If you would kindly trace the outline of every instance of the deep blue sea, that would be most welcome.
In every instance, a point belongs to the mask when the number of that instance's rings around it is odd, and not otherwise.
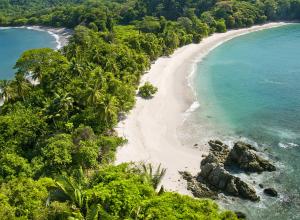
[[[193,82],[200,107],[192,113],[189,120],[194,122],[193,133],[204,139],[218,138],[231,144],[238,139],[253,143],[265,154],[262,154],[273,161],[279,170],[271,173],[245,175],[237,174],[250,183],[254,185],[261,197],[261,201],[256,203],[232,198],[222,200],[220,203],[227,208],[245,212],[251,220],[263,219],[268,220],[281,220],[300,219],[300,24],[294,24],[252,33],[232,39],[213,50],[197,67]],[[274,187],[279,193],[279,198],[271,198],[264,195],[258,186],[260,182],[266,187]]]
[[[14,74],[13,66],[21,54],[28,49],[49,47],[54,49],[57,45],[56,39],[51,35],[47,32],[42,31],[38,31],[24,28],[0,28],[0,79],[9,79],[13,78]]]

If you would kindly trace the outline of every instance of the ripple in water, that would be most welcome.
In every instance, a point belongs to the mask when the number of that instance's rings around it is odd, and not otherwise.
[[[261,201],[257,203],[234,198],[228,198],[219,202],[225,207],[234,210],[240,210],[246,213],[250,219],[280,220],[285,219],[300,219],[300,162],[300,108],[300,44],[299,40],[300,28],[299,23],[253,33],[236,38],[223,44],[214,50],[199,64],[194,77],[194,85],[200,106],[185,120],[183,141],[198,142],[204,143],[211,138],[218,138],[230,144],[237,140],[241,140],[252,143],[257,143],[258,148],[276,164],[278,171],[269,173],[247,175],[242,173],[242,178],[253,184],[261,197]],[[263,195],[263,190],[258,187],[259,182],[266,187],[273,187],[278,191],[280,196],[276,199]]]

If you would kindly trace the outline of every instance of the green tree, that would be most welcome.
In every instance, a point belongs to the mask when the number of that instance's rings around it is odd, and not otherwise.
[[[151,84],[152,83],[146,82],[144,85],[139,88],[139,92],[138,93],[141,97],[146,99],[149,98],[153,97],[153,96],[157,91],[158,89]]]
[[[1,150],[5,152],[12,151],[21,152],[31,158],[31,155],[35,153],[36,144],[40,138],[46,133],[47,129],[47,125],[43,119],[35,112],[31,109],[20,105],[16,105],[14,109],[4,115],[0,115],[0,146]]]
[[[169,219],[173,220],[180,219],[201,219],[238,220],[234,213],[226,211],[220,211],[216,203],[209,200],[201,199],[203,200],[194,199],[188,196],[185,196],[174,193],[167,192],[162,194],[161,196],[152,197],[144,202],[137,214],[137,219]]]
[[[9,202],[9,198],[5,195],[0,192],[0,219],[5,220],[10,220],[15,218],[15,212],[16,208],[15,207],[10,205]]]
[[[165,175],[167,170],[165,168],[161,168],[161,164],[157,167],[155,171],[154,172],[152,164],[142,164],[140,168],[139,168],[141,172],[142,176],[144,176],[146,182],[150,183],[153,187],[155,189],[157,189],[162,180]]]
[[[45,206],[48,195],[47,187],[50,187],[52,184],[51,179],[40,179],[39,181],[35,181],[29,178],[20,177],[22,178],[16,178],[9,181],[5,183],[1,184],[0,191],[1,194],[8,198],[9,204],[10,206],[14,207],[15,211],[15,217],[18,217],[26,219],[46,219],[47,213]]]
[[[0,157],[0,165],[1,163],[0,172],[0,178],[5,178],[10,177],[10,178],[19,176],[28,177],[32,175],[32,171],[30,165],[26,159],[14,153],[6,153],[2,152],[2,154]]]
[[[27,96],[28,95],[31,89],[31,84],[25,77],[22,73],[19,73],[15,75],[15,79],[16,80],[12,81],[11,86],[14,91],[15,97],[17,99],[22,99],[24,102],[25,96]]]
[[[45,158],[45,162],[48,166],[49,169],[52,169],[56,171],[62,171],[69,167],[72,162],[72,154],[74,145],[73,144],[71,137],[71,135],[65,134],[58,134],[48,139],[46,145],[42,150],[43,156]]]
[[[216,22],[216,32],[217,32],[221,33],[226,32],[226,25],[224,20],[220,20]]]
[[[44,77],[48,74],[55,72],[55,69],[59,67],[59,68],[63,68],[67,67],[68,63],[66,59],[60,52],[52,50],[53,49],[47,48],[43,48],[41,49],[35,49],[29,50],[23,53],[16,63],[15,67],[18,71],[18,72],[23,74],[24,75],[31,75],[34,80],[38,80],[41,82],[43,82]]]
[[[6,101],[8,101],[14,98],[15,96],[14,90],[13,89],[11,85],[11,81],[9,80],[1,80],[0,83],[0,99],[2,99]]]

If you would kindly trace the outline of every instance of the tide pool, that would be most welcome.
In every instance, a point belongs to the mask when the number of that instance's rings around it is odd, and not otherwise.
[[[208,54],[202,62],[198,64],[193,83],[200,107],[191,115],[189,120],[193,122],[194,130],[198,126],[207,130],[197,135],[203,139],[218,138],[231,143],[238,139],[253,143],[273,161],[278,168],[277,172],[250,175],[238,174],[254,186],[261,197],[261,202],[255,203],[231,198],[221,201],[222,205],[229,209],[240,210],[246,213],[250,219],[280,220],[285,219],[300,219],[300,91],[300,24],[293,24],[256,32],[239,37],[224,43]],[[258,186],[260,182],[266,187],[274,187],[279,193],[279,198],[266,197]]]
[[[17,60],[23,52],[29,49],[39,48],[43,48],[47,47],[55,49],[57,45],[56,39],[51,35],[47,32],[43,31],[38,31],[30,29],[22,28],[0,28],[0,79],[9,79],[13,78],[14,74],[13,66]]]

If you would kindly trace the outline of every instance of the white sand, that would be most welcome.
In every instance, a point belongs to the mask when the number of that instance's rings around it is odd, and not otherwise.
[[[190,194],[186,188],[186,184],[179,175],[178,171],[189,170],[192,174],[196,174],[200,169],[201,156],[208,153],[207,147],[194,148],[192,145],[188,146],[184,146],[179,140],[177,133],[178,128],[182,125],[184,118],[184,113],[191,105],[195,101],[191,89],[188,85],[188,77],[192,70],[193,66],[209,53],[213,49],[225,42],[235,37],[252,32],[269,28],[280,26],[287,23],[279,22],[277,23],[269,23],[264,25],[243,29],[229,31],[225,33],[218,33],[206,38],[199,44],[191,44],[178,49],[175,52],[172,56],[160,58],[152,65],[150,71],[142,77],[142,82],[149,81],[153,84],[158,87],[158,91],[154,98],[149,100],[138,99],[135,107],[124,121],[120,122],[116,130],[119,135],[128,139],[128,144],[118,149],[116,160],[116,164],[133,161],[134,162],[142,161],[151,163],[155,165],[161,163],[163,167],[167,168],[167,173],[162,183],[167,190],[176,191],[185,194]]]

